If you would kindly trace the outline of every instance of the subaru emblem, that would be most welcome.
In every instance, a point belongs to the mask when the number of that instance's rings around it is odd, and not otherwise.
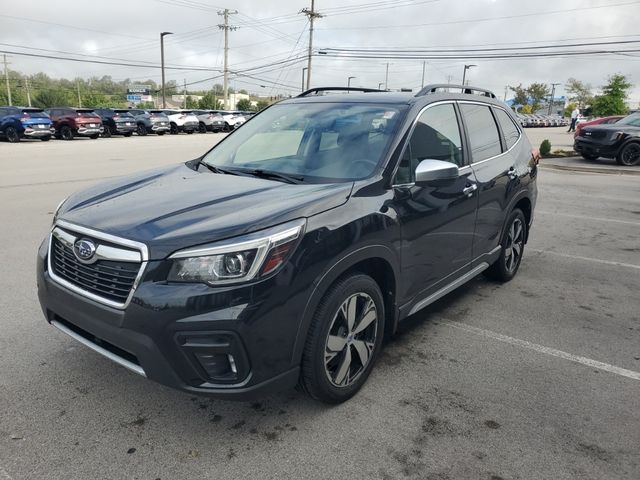
[[[94,242],[88,239],[78,239],[74,244],[74,248],[73,248],[75,256],[82,262],[89,262],[93,257],[96,251],[96,246]]]

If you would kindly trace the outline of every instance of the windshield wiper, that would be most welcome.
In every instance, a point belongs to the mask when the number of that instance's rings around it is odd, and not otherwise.
[[[263,178],[278,180],[293,184],[298,184],[303,183],[304,177],[295,175],[287,174],[279,172],[269,170],[257,169],[242,169],[238,171]]]
[[[238,174],[238,173],[233,171],[209,164],[203,161],[198,162],[207,168],[214,173],[221,174],[239,175]]]

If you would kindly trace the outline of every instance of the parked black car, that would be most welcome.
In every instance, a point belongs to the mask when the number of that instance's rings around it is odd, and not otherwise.
[[[483,272],[499,281],[508,281],[517,273],[532,223],[536,197],[537,157],[512,112],[490,92],[470,87],[432,85],[414,95],[351,89],[349,94],[321,95],[330,89],[315,89],[267,108],[200,158],[90,187],[67,198],[55,212],[52,230],[39,248],[37,274],[39,298],[48,323],[134,372],[175,388],[227,398],[248,398],[299,384],[313,397],[332,404],[349,399],[363,385],[380,353],[383,337],[393,334],[399,322]],[[456,87],[467,93],[449,93]]]
[[[119,109],[102,108],[94,110],[102,119],[104,129],[103,134],[104,137],[108,138],[114,135],[122,135],[129,138],[137,128],[136,121],[132,114],[127,109]]]
[[[582,127],[575,138],[574,149],[586,159],[594,160],[600,157],[615,158],[618,164],[626,166],[640,165],[640,113],[634,113],[619,120],[613,124],[604,124]]]
[[[36,138],[42,141],[49,141],[54,131],[52,123],[48,115],[42,109],[29,107],[0,106],[0,138],[5,138],[11,143],[19,142],[23,138]]]
[[[129,112],[135,117],[136,123],[136,133],[141,136],[144,136],[150,133],[154,133],[158,135],[163,135],[170,131],[170,124],[169,119],[163,111],[159,110],[129,109]]]

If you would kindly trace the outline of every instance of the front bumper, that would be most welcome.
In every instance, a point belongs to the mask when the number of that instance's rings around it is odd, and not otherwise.
[[[574,143],[574,150],[580,154],[593,155],[610,158],[616,157],[620,147],[619,142],[611,143],[602,143],[581,137],[576,137]]]
[[[278,302],[270,302],[268,297],[273,291],[278,298],[290,292],[290,288],[273,285],[277,276],[264,282],[270,285],[218,288],[195,284],[170,284],[154,281],[165,266],[163,261],[149,262],[130,303],[123,309],[114,308],[90,299],[59,284],[48,274],[48,240],[39,249],[37,272],[39,300],[47,321],[75,339],[130,370],[165,385],[185,391],[224,398],[244,400],[259,397],[269,393],[293,387],[298,382],[299,366],[292,363],[297,324],[291,320],[297,318]],[[230,363],[238,374],[233,378],[212,378],[205,364],[213,355],[232,356]],[[291,301],[291,308],[300,308],[300,300]],[[290,328],[284,329],[283,320]]]

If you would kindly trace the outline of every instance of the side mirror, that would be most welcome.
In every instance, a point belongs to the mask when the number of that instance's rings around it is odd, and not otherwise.
[[[417,167],[415,173],[415,185],[424,185],[438,181],[453,181],[459,177],[459,171],[458,166],[452,163],[439,160],[429,159],[421,161]]]

